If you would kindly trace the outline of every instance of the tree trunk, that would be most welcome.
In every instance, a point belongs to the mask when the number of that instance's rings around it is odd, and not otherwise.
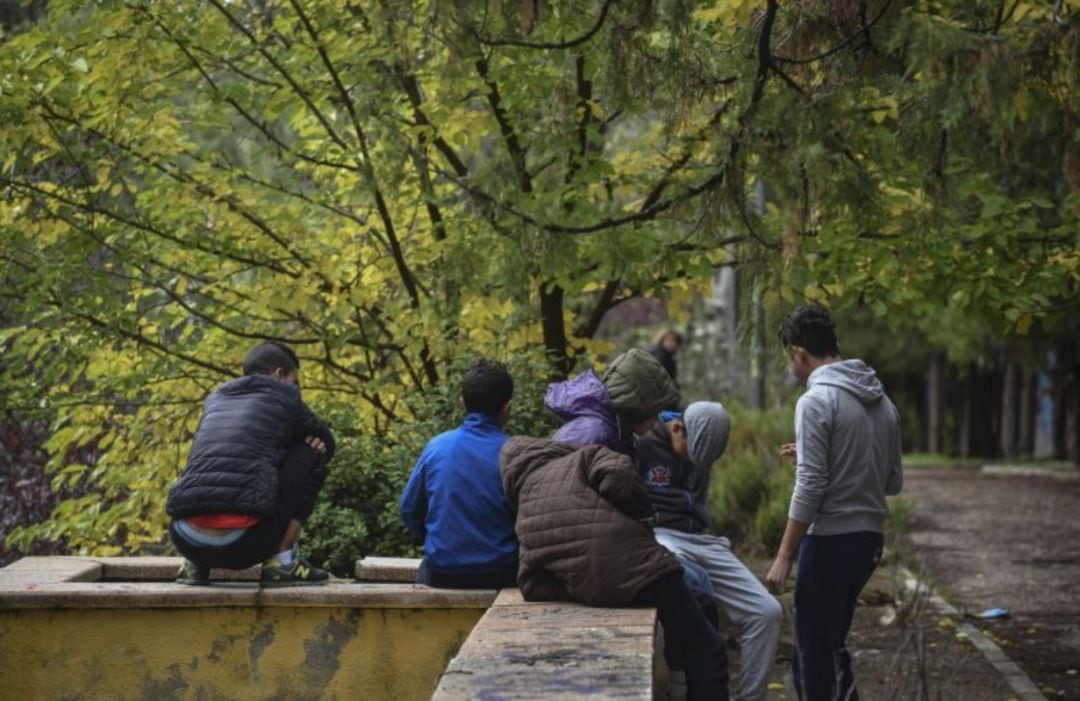
[[[751,407],[762,411],[765,407],[766,382],[765,371],[765,319],[763,299],[763,286],[760,274],[755,279],[753,297],[753,334],[751,344],[751,364],[750,373],[752,382],[751,391]]]
[[[1025,368],[1020,369],[1020,391],[1017,448],[1018,453],[1024,455],[1032,455],[1034,448],[1034,431],[1037,402],[1036,398],[1037,390],[1035,373]]]
[[[942,421],[944,370],[945,360],[943,354],[939,351],[935,351],[931,356],[928,376],[926,382],[927,422],[927,433],[926,450],[931,453],[944,453],[942,442]]]
[[[958,413],[957,430],[957,451],[960,456],[966,458],[971,456],[971,399],[973,378],[970,374],[960,382],[960,393],[959,401],[961,409]]]
[[[1020,371],[1017,363],[1009,359],[1007,353],[1003,381],[1003,390],[1001,394],[1000,414],[999,447],[1001,455],[1011,458],[1017,455],[1018,415],[1017,411],[1020,377]]]
[[[995,400],[1000,392],[998,373],[995,369],[985,370],[976,369],[972,375],[971,410],[972,427],[971,425],[972,454],[981,458],[991,458],[997,456],[996,424],[998,404]]]
[[[571,369],[572,365],[567,353],[568,345],[563,315],[564,303],[564,291],[557,283],[541,284],[540,291],[540,304],[545,351],[553,369],[553,379],[557,380],[566,379]]]

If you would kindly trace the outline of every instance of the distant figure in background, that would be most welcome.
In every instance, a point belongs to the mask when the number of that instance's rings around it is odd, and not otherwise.
[[[677,385],[677,367],[675,357],[681,350],[684,344],[683,336],[674,329],[664,329],[655,336],[653,343],[647,350],[658,360]]]

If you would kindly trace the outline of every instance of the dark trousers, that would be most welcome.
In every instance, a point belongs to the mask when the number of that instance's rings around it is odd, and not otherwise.
[[[293,519],[304,521],[309,514],[325,479],[326,471],[320,463],[325,458],[302,441],[296,441],[289,449],[278,471],[278,493],[274,511],[263,518],[234,543],[221,547],[199,545],[185,540],[177,531],[174,524],[170,524],[170,536],[175,547],[184,557],[202,568],[245,569],[260,563],[276,554],[289,523]]]
[[[418,583],[437,588],[452,589],[498,589],[517,586],[516,576],[518,567],[516,561],[502,569],[490,572],[462,573],[455,573],[439,570],[430,566],[424,559],[420,566],[417,579]]]
[[[793,674],[798,697],[804,701],[859,701],[851,666],[851,658],[845,645],[859,595],[882,557],[883,535],[872,531],[829,536],[806,535],[800,546],[794,601],[796,645],[792,659]]]
[[[655,607],[664,631],[665,640],[673,642],[680,652],[685,666],[688,701],[721,700],[728,701],[729,690],[726,652],[721,637],[700,606],[685,582],[682,573],[673,573],[664,576],[641,591],[634,601],[634,605]]]

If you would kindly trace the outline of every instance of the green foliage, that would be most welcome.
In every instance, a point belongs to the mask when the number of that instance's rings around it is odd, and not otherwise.
[[[711,530],[730,538],[742,548],[763,552],[772,551],[778,544],[787,520],[787,512],[794,480],[794,469],[789,459],[779,457],[779,446],[793,440],[793,412],[791,408],[764,412],[751,410],[739,404],[729,404],[727,408],[732,416],[732,434],[726,454],[715,464],[710,489],[710,508],[713,519]]]
[[[307,397],[328,414],[347,415],[373,447],[356,446],[356,456],[377,454],[376,441],[415,423],[423,431],[426,410],[458,358],[475,352],[563,370],[613,350],[591,339],[607,310],[634,296],[670,294],[678,308],[723,264],[762,274],[770,310],[812,298],[843,308],[864,304],[880,317],[901,318],[957,358],[969,357],[988,334],[1025,334],[1076,304],[1080,282],[1080,141],[1076,77],[1080,28],[1075,3],[1013,3],[1005,14],[996,0],[890,3],[689,0],[685,2],[567,0],[481,12],[472,4],[420,2],[57,2],[45,17],[0,41],[0,295],[5,301],[0,379],[5,411],[51,423],[50,472],[58,486],[78,481],[86,495],[63,500],[47,523],[16,533],[15,540],[64,539],[80,552],[128,553],[161,541],[163,492],[182,467],[203,396],[236,371],[245,348],[257,339],[278,338],[299,348]],[[341,526],[358,536],[374,527],[366,515]]]
[[[302,545],[316,562],[322,563],[339,576],[352,577],[356,560],[367,555],[419,557],[423,546],[407,532],[399,514],[399,499],[415,462],[427,441],[439,433],[456,427],[465,418],[460,399],[460,379],[464,363],[453,367],[446,383],[415,398],[418,419],[414,422],[392,427],[384,437],[375,437],[346,428],[316,508],[303,533]],[[515,397],[508,433],[547,437],[556,427],[555,417],[544,409],[542,402],[546,379],[524,364],[510,362],[510,369],[515,381]],[[346,413],[328,417],[334,426],[356,426],[355,418]]]

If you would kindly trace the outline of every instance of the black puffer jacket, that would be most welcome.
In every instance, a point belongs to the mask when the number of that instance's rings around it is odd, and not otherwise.
[[[273,512],[277,500],[278,471],[289,445],[310,435],[320,437],[327,444],[327,451],[317,462],[316,469],[324,471],[336,447],[331,432],[302,401],[297,387],[264,375],[250,375],[224,384],[216,389],[206,400],[185,471],[170,490],[166,506],[168,514],[174,518],[185,518],[196,515],[226,513],[265,517]],[[302,509],[309,511],[317,494],[301,496]]]

